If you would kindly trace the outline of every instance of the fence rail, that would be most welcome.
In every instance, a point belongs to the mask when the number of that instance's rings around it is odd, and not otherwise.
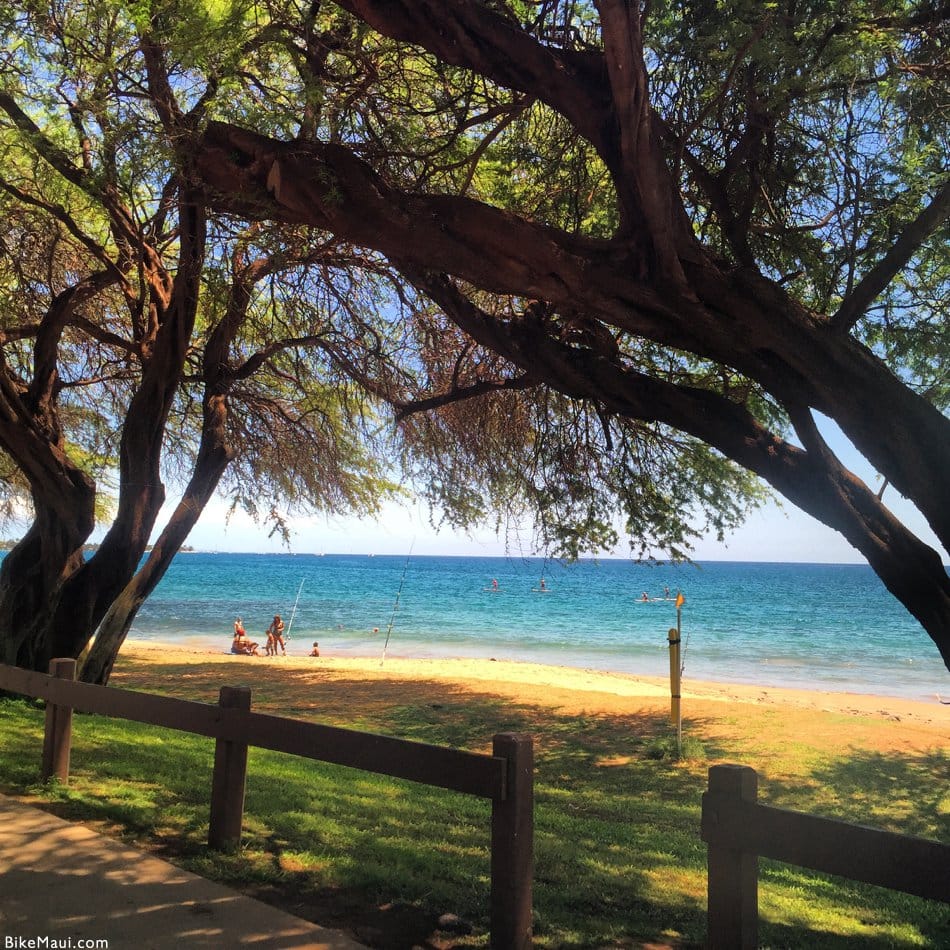
[[[758,941],[758,856],[950,904],[950,846],[938,842],[757,804],[757,774],[753,768],[723,764],[710,769],[708,791],[703,795],[701,833],[708,846],[708,946],[712,948],[756,948]]]
[[[240,842],[247,769],[247,750],[251,746],[367,771],[489,799],[492,803],[491,836],[491,946],[500,950],[523,950],[531,945],[533,853],[533,743],[529,735],[505,733],[494,736],[492,756],[253,712],[249,687],[221,687],[218,705],[76,682],[74,659],[52,660],[49,675],[0,664],[0,689],[47,701],[41,774],[44,780],[54,777],[68,781],[73,710],[126,719],[216,739],[210,798],[208,846],[226,851]]]

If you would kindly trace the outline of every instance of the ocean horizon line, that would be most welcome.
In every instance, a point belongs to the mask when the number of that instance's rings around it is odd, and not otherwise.
[[[250,556],[294,558],[301,557],[313,558],[330,557],[378,558],[401,560],[413,559],[466,560],[509,560],[545,562],[553,564],[596,563],[601,561],[622,562],[645,566],[686,567],[706,564],[729,565],[748,565],[846,567],[856,567],[871,568],[867,561],[778,560],[714,558],[707,557],[677,560],[656,558],[637,558],[620,555],[602,555],[581,557],[573,560],[563,557],[534,554],[483,554],[383,553],[368,551],[328,551],[324,552],[302,551],[266,551],[189,548],[177,552],[183,554]],[[950,572],[950,563],[942,565]]]

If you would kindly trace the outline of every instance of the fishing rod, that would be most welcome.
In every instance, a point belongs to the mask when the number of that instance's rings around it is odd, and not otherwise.
[[[680,591],[677,591],[676,603],[677,623],[677,636],[681,638],[681,610],[686,601]],[[685,670],[685,663],[686,653],[688,649],[689,642],[692,626],[688,630],[686,640],[683,646],[680,673],[681,677]]]
[[[302,578],[299,586],[289,622],[287,627],[286,638],[288,641],[290,638],[290,633],[293,623],[299,601],[300,596],[304,583],[304,579]]]
[[[405,579],[414,543],[413,538],[404,566],[399,586],[397,592],[385,640],[381,658],[380,667],[384,665],[388,646]]]

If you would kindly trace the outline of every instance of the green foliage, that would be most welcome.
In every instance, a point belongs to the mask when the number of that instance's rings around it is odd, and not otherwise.
[[[676,736],[663,736],[648,743],[645,750],[645,754],[648,759],[660,761],[668,760],[672,761],[689,760],[705,761],[706,757],[705,748],[702,741],[692,736],[685,736],[678,742]]]
[[[709,173],[726,175],[739,214],[748,214],[748,244],[764,272],[781,279],[807,307],[821,313],[832,313],[859,277],[885,253],[903,227],[917,215],[945,179],[950,131],[946,98],[937,91],[945,63],[945,22],[902,0],[857,3],[823,0],[794,5],[734,0],[657,4],[649,22],[654,91],[665,112],[687,136],[688,148]],[[861,322],[857,331],[922,391],[932,392],[935,363],[926,324],[942,325],[947,273],[936,263],[946,255],[945,228],[922,245],[902,280],[895,281]],[[685,162],[678,162],[683,188],[693,202],[697,231],[730,255],[735,252],[723,238],[720,209],[711,208]],[[756,162],[740,173],[728,173],[729,164],[749,146],[750,108],[761,127]]]
[[[5,189],[0,198],[9,227],[0,240],[0,321],[8,331],[41,324],[59,293],[110,262],[127,269],[130,250],[114,219],[118,203],[165,266],[173,273],[179,248],[174,194],[178,143],[166,136],[156,104],[143,94],[152,78],[139,45],[143,37],[160,43],[168,78],[181,109],[201,111],[204,98],[260,110],[236,92],[257,66],[291,97],[298,91],[285,44],[260,42],[271,19],[261,3],[204,0],[115,4],[90,1],[57,3],[51,22],[37,4],[7,14],[0,24],[7,52],[0,74],[0,87],[10,93],[39,129],[39,136],[24,132],[9,114],[0,121]],[[380,498],[395,493],[398,476],[390,476],[388,437],[378,406],[348,383],[328,347],[334,333],[388,333],[385,324],[373,315],[375,274],[364,276],[341,253],[335,262],[342,280],[349,280],[350,325],[331,330],[331,311],[339,306],[320,272],[307,276],[307,263],[319,263],[304,234],[277,229],[264,233],[219,221],[208,244],[195,329],[168,428],[162,474],[178,489],[191,476],[201,436],[203,388],[212,382],[201,363],[203,350],[231,313],[236,277],[246,281],[234,261],[272,262],[248,284],[252,296],[229,353],[229,372],[242,375],[229,394],[234,461],[222,485],[234,503],[282,529],[286,509],[376,512]],[[122,422],[142,377],[150,346],[140,314],[157,305],[146,283],[135,281],[116,292],[106,288],[80,309],[58,343],[60,386],[55,407],[69,459],[100,484],[100,520],[108,521],[111,494],[122,490],[115,473]],[[34,333],[12,334],[5,346],[6,363],[21,381],[32,379]],[[62,151],[61,168],[43,160],[45,140]],[[10,479],[8,499],[25,487]],[[338,341],[334,353],[342,357],[347,345]]]
[[[664,556],[679,559],[687,557],[693,541],[710,531],[723,538],[765,496],[754,478],[705,445],[666,428],[603,417],[592,404],[571,400],[545,390],[533,389],[525,393],[504,393],[480,400],[479,405],[457,405],[436,415],[410,418],[415,478],[459,526],[469,525],[496,511],[514,525],[527,511],[535,515],[539,545],[569,559],[617,547],[625,536],[635,557]]]

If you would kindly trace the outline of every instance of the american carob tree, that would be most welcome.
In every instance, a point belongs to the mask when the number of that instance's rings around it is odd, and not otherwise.
[[[681,557],[698,530],[729,528],[766,485],[844,536],[920,623],[950,667],[950,583],[940,550],[915,535],[886,505],[890,492],[914,502],[944,549],[950,548],[950,429],[947,382],[950,172],[948,140],[950,8],[945,2],[696,0],[692,2],[443,0],[156,3],[130,5],[60,2],[51,15],[9,13],[0,105],[5,116],[5,197],[29,241],[8,234],[1,444],[33,498],[35,525],[0,573],[0,624],[23,642],[81,648],[129,583],[154,521],[162,445],[182,439],[201,460],[200,440],[167,432],[169,417],[229,407],[224,436],[249,428],[235,386],[278,351],[306,364],[301,336],[320,337],[321,371],[274,374],[269,383],[342,395],[346,422],[394,406],[399,469],[461,524],[523,502],[536,510],[544,541],[569,554],[611,544],[624,530],[646,547]],[[78,547],[93,526],[93,473],[118,459],[118,510],[99,567],[126,579],[114,586],[83,583]],[[882,477],[868,486],[844,465],[822,434],[832,421]],[[214,332],[249,290],[247,268],[264,259],[266,294],[249,294],[252,330]],[[320,302],[320,332],[290,325],[310,293]],[[130,398],[92,410],[90,397],[107,379]],[[39,37],[51,34],[60,55],[41,67]],[[67,615],[83,628],[69,645],[55,639]],[[40,662],[50,651],[18,648],[17,662]],[[111,454],[90,432],[113,427]],[[353,450],[383,451],[354,434]]]

